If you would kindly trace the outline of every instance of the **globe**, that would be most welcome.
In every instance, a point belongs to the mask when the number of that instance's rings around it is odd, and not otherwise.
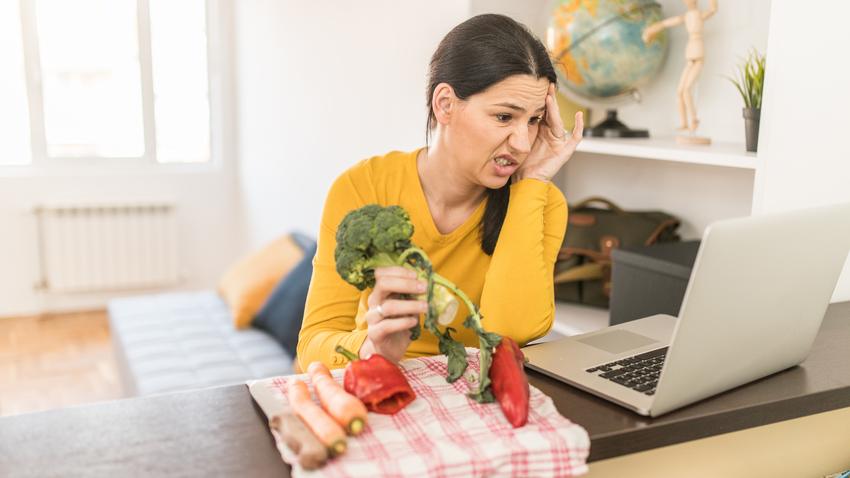
[[[647,45],[641,39],[644,28],[663,19],[660,3],[649,0],[559,0],[551,15],[547,36],[547,45],[554,58],[559,88],[576,101],[584,105],[610,107],[638,97],[638,88],[648,83],[657,75],[667,55],[668,38],[664,31]],[[595,127],[585,129],[586,136],[623,137],[647,137],[647,130],[630,129],[616,119],[616,109],[609,109],[607,119]]]

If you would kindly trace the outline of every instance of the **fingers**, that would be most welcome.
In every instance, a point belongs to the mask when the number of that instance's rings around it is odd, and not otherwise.
[[[550,82],[549,90],[546,99],[546,122],[550,127],[550,131],[555,137],[560,138],[562,137],[562,131],[564,131],[563,123],[557,103],[556,96],[555,85]]]
[[[383,277],[392,276],[406,278],[415,278],[417,273],[412,270],[404,267],[398,266],[387,266],[375,268],[374,272],[376,279]]]
[[[374,324],[370,324],[368,330],[368,334],[373,343],[378,344],[382,342],[391,335],[403,332],[408,333],[409,329],[415,326],[420,320],[416,317],[404,317],[382,320]]]
[[[572,136],[573,140],[577,141],[577,142],[581,140],[583,136],[584,123],[583,120],[583,112],[579,111],[575,115],[575,120],[574,127],[572,132]]]
[[[418,279],[415,272],[401,267],[386,267],[375,269],[376,282],[372,292],[369,297],[367,302],[369,307],[373,308],[382,303],[392,294],[420,294],[426,292],[427,287],[427,283],[423,280]]]
[[[366,321],[370,326],[375,325],[384,320],[390,319],[414,317],[418,319],[419,315],[427,312],[427,302],[418,300],[387,300],[381,304],[380,314],[377,307],[370,309],[364,317]]]
[[[383,317],[388,318],[402,316],[417,316],[427,312],[427,302],[422,300],[388,300],[382,303],[382,307]]]

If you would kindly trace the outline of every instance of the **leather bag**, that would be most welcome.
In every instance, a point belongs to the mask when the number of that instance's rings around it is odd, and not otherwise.
[[[608,199],[592,196],[569,208],[568,224],[563,245],[559,252],[554,273],[555,299],[593,306],[608,308],[611,291],[611,250],[618,247],[649,245],[659,242],[669,242],[681,240],[676,231],[680,224],[679,219],[663,211],[626,211]]]

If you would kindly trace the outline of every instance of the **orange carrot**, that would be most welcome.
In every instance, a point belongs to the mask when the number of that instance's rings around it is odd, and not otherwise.
[[[364,428],[368,413],[364,404],[356,397],[345,391],[342,386],[334,380],[329,370],[323,363],[316,361],[309,365],[308,372],[317,395],[324,409],[341,425],[354,436],[361,433]]]
[[[300,417],[316,436],[328,449],[331,455],[335,456],[344,453],[347,447],[345,431],[320,407],[313,401],[306,384],[302,381],[294,379],[289,382],[287,390],[287,397],[293,411]]]

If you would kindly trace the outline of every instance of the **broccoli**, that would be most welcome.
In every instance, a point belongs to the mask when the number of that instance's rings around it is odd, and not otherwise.
[[[439,339],[439,351],[448,357],[448,373],[446,380],[451,383],[462,376],[468,365],[464,346],[450,335],[456,330],[448,326],[455,318],[458,307],[457,297],[464,301],[470,314],[462,325],[475,331],[479,338],[480,351],[478,389],[469,396],[480,402],[493,402],[488,375],[492,352],[501,340],[501,336],[484,330],[481,324],[482,317],[478,309],[465,293],[449,280],[433,271],[432,264],[426,253],[414,245],[410,240],[414,230],[408,214],[401,206],[368,205],[347,213],[337,228],[335,258],[337,271],[344,280],[361,290],[375,287],[374,268],[386,266],[401,266],[416,272],[419,278],[427,281],[427,292],[415,297],[421,300],[427,299],[429,306],[424,323],[425,327]],[[417,339],[421,332],[419,323],[411,331],[411,340]],[[444,330],[440,330],[438,325],[446,326]]]

